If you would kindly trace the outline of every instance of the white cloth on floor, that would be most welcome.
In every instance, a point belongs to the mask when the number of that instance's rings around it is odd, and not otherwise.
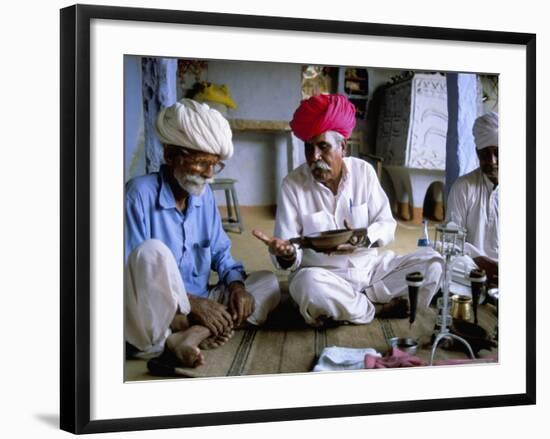
[[[373,302],[386,303],[395,297],[407,294],[406,275],[414,271],[421,271],[426,278],[419,292],[418,307],[427,306],[438,288],[442,270],[442,257],[431,248],[423,248],[401,257],[390,251],[379,254],[376,248],[361,248],[349,255],[330,255],[307,249],[297,251],[296,261],[291,268],[289,290],[307,323],[316,325],[320,316],[357,323],[368,323],[373,319],[375,312]],[[392,215],[388,200],[371,165],[364,161],[354,158],[345,158],[343,175],[336,196],[328,188],[315,180],[306,163],[293,171],[284,179],[279,197],[274,235],[279,238],[286,239],[327,230],[344,228],[345,219],[355,228],[367,227],[369,240],[383,246],[394,240],[396,223]]]
[[[366,354],[381,358],[381,354],[372,348],[351,348],[332,346],[323,349],[317,363],[313,369],[314,372],[323,371],[348,370],[353,370],[364,369],[364,359]]]
[[[162,354],[166,340],[171,333],[170,325],[178,309],[183,314],[188,315],[191,309],[186,290],[172,252],[162,241],[153,239],[144,241],[129,256],[125,267],[124,302],[125,340],[139,350],[135,357],[148,359]],[[280,289],[276,276],[270,271],[251,272],[244,283],[246,290],[255,297],[255,312],[247,319],[250,324],[260,325],[265,321],[269,313],[278,305],[280,298]],[[228,304],[225,286],[217,286],[210,291],[209,299]]]

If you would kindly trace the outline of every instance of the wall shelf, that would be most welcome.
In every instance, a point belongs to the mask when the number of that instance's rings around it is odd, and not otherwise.
[[[241,119],[228,119],[231,129],[235,131],[244,131],[267,132],[290,132],[291,130],[288,121],[272,120]]]

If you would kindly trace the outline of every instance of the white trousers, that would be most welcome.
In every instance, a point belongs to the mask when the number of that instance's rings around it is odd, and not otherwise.
[[[443,258],[431,248],[424,248],[403,256],[398,256],[389,251],[379,256],[370,269],[350,268],[328,268],[311,267],[299,269],[290,279],[289,290],[291,296],[298,305],[301,313],[308,324],[317,325],[320,317],[329,317],[335,320],[361,324],[368,323],[373,320],[375,313],[374,303],[387,303],[393,298],[409,294],[405,275],[419,270],[425,277],[418,294],[418,308],[427,307],[438,289],[443,271]]]
[[[159,240],[154,239],[144,241],[129,255],[124,274],[124,306],[125,340],[140,351],[136,356],[143,358],[151,358],[162,353],[166,339],[171,334],[170,325],[177,312],[187,315],[191,309],[186,290],[173,255],[167,246]],[[250,324],[260,325],[267,319],[268,315],[280,302],[280,287],[275,275],[268,271],[257,271],[249,274],[244,283],[247,291],[255,298],[255,311],[247,320]],[[223,286],[216,286],[210,291],[209,298],[227,305],[228,295]]]

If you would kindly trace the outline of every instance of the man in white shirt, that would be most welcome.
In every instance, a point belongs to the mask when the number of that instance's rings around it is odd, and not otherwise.
[[[267,244],[276,266],[290,270],[289,292],[298,305],[301,313],[308,324],[318,327],[328,320],[367,324],[379,313],[387,314],[404,302],[396,298],[407,295],[406,274],[419,270],[425,278],[419,292],[418,307],[427,307],[438,288],[442,271],[442,259],[432,248],[425,248],[404,256],[397,256],[390,250],[380,255],[374,247],[386,245],[394,239],[396,223],[392,216],[388,200],[371,165],[362,160],[346,156],[347,141],[355,125],[355,108],[348,99],[340,95],[319,95],[303,101],[296,111],[290,124],[294,134],[305,142],[306,163],[291,172],[283,181],[278,202],[274,238],[257,231],[252,233]],[[367,227],[367,239],[359,245],[344,244],[336,252],[320,253],[290,244],[289,239],[328,230]]]
[[[499,223],[498,150],[498,113],[490,112],[476,119],[473,130],[480,166],[473,171],[458,178],[452,186],[448,196],[447,219],[453,221],[467,230],[465,252],[472,257],[477,266],[486,270],[490,282],[496,283],[498,277]]]

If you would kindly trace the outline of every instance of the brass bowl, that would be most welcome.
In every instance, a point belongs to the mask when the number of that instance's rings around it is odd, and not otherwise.
[[[301,247],[311,249],[318,252],[324,252],[335,251],[338,246],[348,243],[356,243],[365,238],[366,236],[366,229],[341,229],[329,230],[300,237],[290,239],[289,241],[294,244],[297,244]]]

